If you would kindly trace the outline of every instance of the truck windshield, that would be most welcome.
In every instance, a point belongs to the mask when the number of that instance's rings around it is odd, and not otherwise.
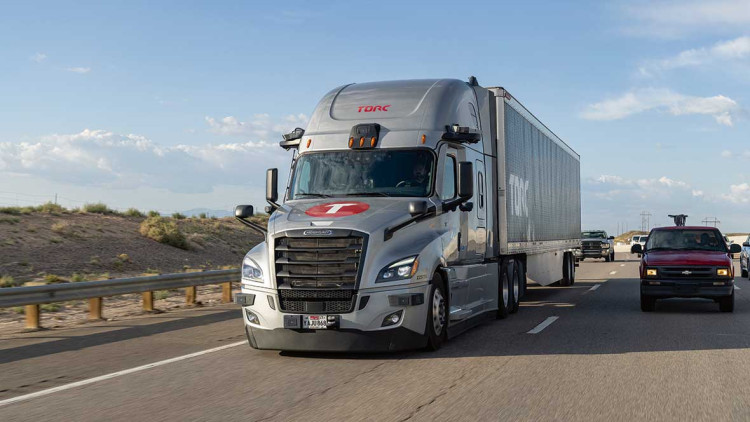
[[[712,230],[691,229],[685,230],[673,230],[656,230],[652,232],[647,241],[645,249],[648,250],[701,250],[726,252],[727,250],[724,242],[719,232]]]
[[[301,155],[297,160],[292,180],[289,199],[299,199],[317,197],[371,196],[425,197],[431,195],[435,169],[433,153],[428,150],[354,150],[310,153]]]
[[[582,232],[581,237],[585,239],[605,239],[606,237],[605,233],[604,232],[594,231],[590,231],[588,232]]]

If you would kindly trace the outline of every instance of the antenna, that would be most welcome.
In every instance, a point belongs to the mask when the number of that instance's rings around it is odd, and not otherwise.
[[[685,226],[688,215],[683,214],[679,214],[677,215],[668,215],[669,217],[674,219],[674,222],[676,226]]]

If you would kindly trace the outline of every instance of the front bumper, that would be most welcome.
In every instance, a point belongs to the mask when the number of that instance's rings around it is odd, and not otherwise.
[[[683,298],[689,298],[693,297],[704,298],[716,298],[728,296],[732,294],[734,288],[734,284],[733,280],[702,280],[698,281],[682,280],[671,280],[649,279],[647,280],[641,280],[641,294],[645,296],[650,296],[660,298],[678,297]],[[713,285],[720,282],[724,285]],[[654,286],[655,281],[660,284]]]
[[[610,249],[584,249],[580,250],[576,250],[576,257],[593,258],[603,258],[607,257],[610,253]]]
[[[304,315],[304,313],[280,311],[277,291],[270,289],[250,289],[243,287],[240,303],[243,307],[243,318],[248,339],[252,347],[259,349],[298,351],[342,352],[380,352],[420,348],[426,345],[425,331],[428,305],[429,284],[413,287],[359,290],[358,294],[354,312],[336,314],[338,318],[338,327],[326,330],[316,330],[284,328],[284,316],[295,315]],[[382,322],[386,316],[399,310],[403,311],[401,320],[394,326],[382,327]],[[257,323],[251,323],[248,319],[245,310],[251,311],[258,318]]]

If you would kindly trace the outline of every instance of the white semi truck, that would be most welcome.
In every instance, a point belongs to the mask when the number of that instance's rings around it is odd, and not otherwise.
[[[328,92],[318,104],[307,127],[285,135],[280,147],[295,150],[290,177],[281,201],[277,192],[277,169],[268,169],[266,185],[269,219],[266,229],[246,219],[254,214],[252,205],[237,206],[236,217],[265,236],[265,240],[249,251],[243,260],[241,290],[235,299],[241,305],[247,337],[253,348],[310,351],[383,351],[418,348],[437,349],[447,339],[490,318],[504,318],[517,311],[527,283],[572,285],[575,279],[575,252],[580,246],[580,157],[503,88],[482,88],[473,77],[467,82],[452,79],[392,81],[344,85]]]

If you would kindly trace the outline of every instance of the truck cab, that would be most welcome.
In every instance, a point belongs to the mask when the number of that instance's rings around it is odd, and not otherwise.
[[[722,312],[734,312],[734,271],[731,254],[740,252],[740,245],[727,245],[720,231],[712,227],[703,227],[677,226],[652,229],[645,246],[634,244],[635,253],[642,254],[640,265],[641,291],[641,309],[645,312],[653,312],[657,300],[676,297],[689,298],[707,298],[718,302]]]

